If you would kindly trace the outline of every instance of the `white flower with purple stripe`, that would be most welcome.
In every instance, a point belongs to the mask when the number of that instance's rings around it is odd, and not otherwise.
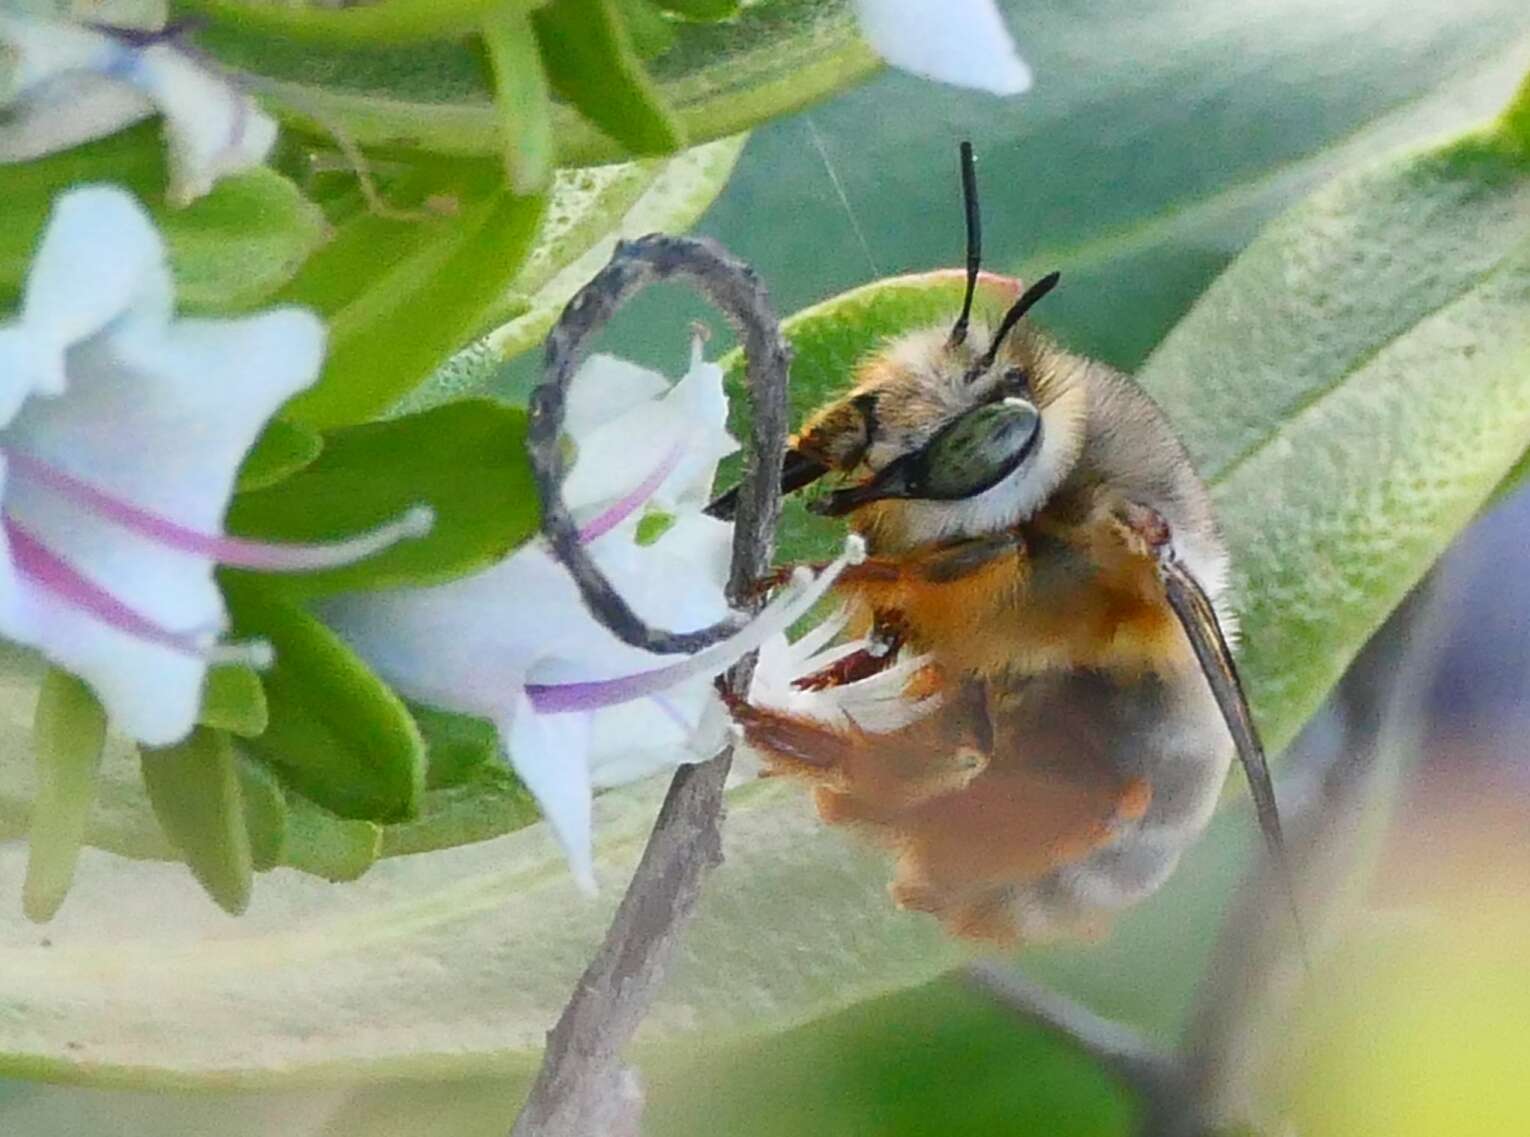
[[[174,319],[172,285],[162,243],[144,209],[128,194],[110,186],[73,189],[57,201],[31,268],[18,318],[0,325],[0,635],[33,648],[91,685],[116,729],[142,743],[161,746],[181,740],[195,723],[207,667],[220,662],[262,663],[269,647],[218,643],[228,619],[213,573],[217,563],[268,571],[306,571],[350,562],[429,527],[427,510],[354,540],[321,546],[275,545],[226,537],[220,529],[241,461],[276,408],[317,378],[323,354],[324,326],[306,310],[282,309],[235,319]]]
[[[162,114],[169,150],[170,200],[182,205],[208,193],[219,177],[264,163],[278,134],[275,122],[250,97],[214,71],[179,42],[179,29],[151,32],[80,25],[33,17],[0,13],[0,163],[27,161],[108,135],[157,113]]]
[[[509,761],[540,804],[581,886],[594,888],[591,834],[591,791],[714,755],[727,739],[728,720],[712,685],[716,675],[785,630],[826,592],[842,562],[812,580],[804,573],[734,636],[695,655],[656,655],[625,644],[591,616],[571,578],[541,542],[532,542],[488,570],[443,585],[350,595],[324,602],[319,614],[401,693],[424,703],[493,720]],[[726,408],[720,367],[701,360],[698,348],[688,373],[672,386],[660,375],[607,356],[590,358],[571,384],[565,424],[577,454],[563,491],[594,561],[647,623],[679,632],[700,629],[732,614],[723,594],[731,556],[732,526],[702,513],[719,459],[738,447],[725,428]],[[639,522],[663,511],[665,525],[650,539]]]

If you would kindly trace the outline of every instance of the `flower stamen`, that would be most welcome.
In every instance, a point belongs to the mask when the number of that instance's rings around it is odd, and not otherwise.
[[[851,534],[841,555],[814,578],[805,567],[795,572],[788,587],[751,621],[726,639],[670,665],[610,679],[560,684],[527,684],[525,689],[535,711],[544,714],[592,711],[658,693],[699,676],[716,674],[786,629],[808,612],[827,592],[844,569],[864,559],[865,547],[863,539]]]
[[[192,555],[207,557],[227,566],[269,572],[310,572],[342,566],[370,557],[403,540],[425,536],[434,524],[434,511],[427,505],[413,506],[396,519],[350,538],[326,543],[276,543],[204,533],[119,498],[47,462],[13,448],[5,448],[6,464],[13,475],[85,508],[100,517],[166,547]]]
[[[207,633],[186,633],[167,628],[138,611],[82,574],[11,518],[5,518],[3,524],[14,564],[18,572],[52,595],[113,629],[135,637],[214,664],[239,664],[260,668],[270,665],[274,654],[270,644],[264,641],[230,644],[209,643]]]
[[[628,517],[648,501],[678,465],[684,453],[684,447],[675,446],[654,470],[630,492],[592,518],[579,528],[578,535],[581,543],[588,543],[602,536],[619,525]]]

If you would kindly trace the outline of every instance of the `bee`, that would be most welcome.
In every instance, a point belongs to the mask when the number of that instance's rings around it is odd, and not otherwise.
[[[1229,562],[1206,488],[1161,410],[1126,374],[1067,350],[1030,322],[1029,312],[1060,280],[1055,272],[1034,283],[992,324],[972,312],[981,263],[981,231],[972,147],[961,144],[967,239],[965,296],[955,321],[899,335],[859,362],[849,391],[812,414],[792,440],[782,468],[783,488],[792,493],[834,474],[841,484],[808,504],[817,513],[843,518],[866,542],[868,557],[834,585],[855,633],[874,644],[798,681],[800,688],[829,689],[867,678],[910,654],[922,661],[902,695],[935,709],[891,730],[869,730],[846,714],[834,722],[730,699],[731,712],[769,771],[808,782],[823,821],[859,830],[890,849],[897,860],[890,895],[899,906],[932,914],[955,936],[1001,943],[1099,931],[1113,913],[1157,890],[1206,825],[1235,752],[1247,772],[1262,829],[1277,854],[1282,840],[1271,780],[1230,647],[1236,631],[1228,594]],[[731,492],[708,507],[715,516],[731,514]]]

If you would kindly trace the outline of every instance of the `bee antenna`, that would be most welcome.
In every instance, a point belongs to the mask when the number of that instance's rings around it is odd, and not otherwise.
[[[1060,271],[1053,271],[1038,280],[1026,289],[1006,313],[986,353],[970,370],[969,377],[975,377],[991,367],[1004,340],[1021,318],[1056,286],[1060,279]]]
[[[951,331],[948,344],[956,347],[965,341],[981,260],[981,232],[979,198],[977,189],[974,154],[971,142],[963,140],[960,144],[961,175],[966,227],[966,286],[961,312]]]

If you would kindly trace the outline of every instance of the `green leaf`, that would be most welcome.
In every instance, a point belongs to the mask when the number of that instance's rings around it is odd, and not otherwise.
[[[182,853],[188,866],[211,898],[227,912],[238,915],[248,906],[252,886],[253,862],[235,756],[228,734],[198,726],[185,742],[166,748],[144,748],[141,752],[143,779],[156,815],[171,843]]]
[[[1530,393],[1525,384],[1530,346],[1530,251],[1524,219],[1530,212],[1530,156],[1500,135],[1482,134],[1336,183],[1272,226],[1211,289],[1148,361],[1140,380],[1170,413],[1202,474],[1211,482],[1233,561],[1251,698],[1272,745],[1283,744],[1314,709],[1365,641],[1517,463],[1529,443]]]
[[[538,346],[571,296],[607,261],[617,241],[655,232],[683,232],[691,226],[724,187],[745,142],[742,136],[698,146],[667,160],[647,160],[585,170],[561,171],[555,177],[543,230],[512,288],[523,301],[523,311],[485,338],[451,359],[431,380],[404,399],[397,409],[418,409],[487,389],[499,379],[504,361]]]
[[[689,19],[710,21],[726,19],[736,14],[741,6],[739,0],[656,0],[659,7],[665,10]]]
[[[331,6],[319,3],[276,4],[253,0],[174,0],[177,10],[204,18],[219,26],[233,28],[247,33],[327,43],[385,44],[460,38],[472,30],[486,13],[497,6],[505,6],[505,0],[372,0],[368,3]],[[523,11],[532,6],[533,0],[513,0],[512,6]]]
[[[386,189],[393,209],[436,210],[438,215],[406,219],[361,211],[340,222],[335,237],[279,296],[279,300],[318,309],[329,325],[329,348],[319,384],[289,402],[283,417],[321,430],[374,417],[424,380],[457,348],[504,317],[512,306],[507,291],[531,247],[546,201],[540,196],[516,197],[502,186],[503,173],[496,162],[437,162],[410,170]]]
[[[551,95],[532,21],[517,5],[508,5],[486,17],[481,31],[494,78],[496,102],[501,114],[500,127],[504,140],[504,156],[509,186],[514,193],[523,195],[543,192],[551,182],[555,161]]]
[[[0,167],[0,199],[6,207],[6,224],[0,227],[0,305],[9,305],[17,296],[54,199],[73,185],[95,182],[110,182],[133,192],[148,208],[167,243],[176,282],[177,303],[184,309],[223,312],[256,306],[292,277],[310,254],[324,242],[327,226],[321,211],[301,195],[291,181],[265,167],[220,179],[212,192],[186,208],[172,208],[165,202],[165,147],[157,123],[149,123],[42,160]]]
[[[502,115],[495,105],[493,83],[473,44],[441,42],[388,49],[321,50],[291,39],[276,39],[232,23],[208,29],[199,42],[228,65],[260,77],[261,90],[286,118],[324,139],[336,125],[362,145],[402,150],[487,156],[503,153]],[[879,63],[857,33],[850,0],[763,0],[742,8],[735,20],[719,23],[676,23],[676,45],[653,63],[658,98],[672,108],[679,134],[699,142],[739,133],[763,121],[807,105],[870,73]],[[559,165],[590,165],[624,158],[627,148],[562,103],[554,111]],[[663,131],[654,122],[644,129],[656,142]]]
[[[315,430],[279,419],[275,419],[268,423],[241,465],[236,489],[240,492],[262,489],[278,483],[309,464],[317,457],[323,446],[323,437]]]
[[[70,888],[83,841],[87,818],[96,797],[96,783],[105,741],[106,719],[104,710],[84,682],[67,673],[51,668],[42,679],[32,731],[37,755],[37,788],[28,835],[28,856],[22,897],[23,909],[29,919],[41,922],[50,920],[62,904]]]
[[[223,666],[209,669],[204,685],[198,721],[201,725],[246,737],[257,736],[265,730],[268,723],[268,710],[260,678],[256,672],[244,666]]]
[[[680,149],[684,142],[681,130],[657,88],[649,78],[622,21],[616,0],[554,0],[531,15],[552,87],[598,127],[634,155],[663,154]]]
[[[261,675],[269,710],[269,726],[259,738],[248,740],[251,748],[303,794],[340,816],[364,820],[388,820],[412,816],[418,809],[425,773],[424,745],[403,703],[331,632],[304,610],[257,582],[229,577],[223,583],[237,635],[268,638],[276,651],[275,663]]]
[[[459,781],[427,791],[418,817],[383,830],[383,856],[393,857],[455,847],[489,840],[522,829],[538,820],[541,813],[530,793],[499,760],[495,761],[478,766]]]
[[[226,523],[231,533],[268,540],[309,542],[341,539],[396,520],[410,509],[425,505],[434,511],[434,524],[426,536],[408,539],[356,564],[326,571],[260,577],[264,588],[290,596],[315,596],[356,589],[428,583],[450,579],[498,561],[536,531],[538,520],[534,484],[525,448],[526,412],[484,399],[470,399],[396,419],[340,429],[327,434],[322,454],[304,469],[271,489],[236,495]]]
[[[260,761],[243,752],[236,752],[235,768],[239,783],[244,822],[250,845],[252,866],[256,871],[265,872],[283,863],[287,838],[287,804],[279,781],[274,773]]]
[[[331,882],[354,881],[368,871],[381,854],[383,827],[373,822],[340,817],[300,794],[291,792],[288,796],[287,838],[283,852],[284,864]]]
[[[410,711],[420,730],[427,749],[427,788],[434,789],[458,785],[473,777],[478,771],[499,760],[499,743],[497,731],[493,724],[485,720],[411,703]]]

